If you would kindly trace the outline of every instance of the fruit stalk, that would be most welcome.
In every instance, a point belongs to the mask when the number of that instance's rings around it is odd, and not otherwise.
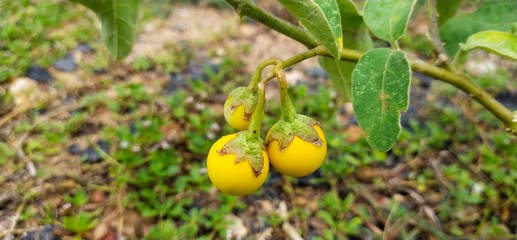
[[[266,60],[260,63],[256,70],[251,83],[250,82],[250,87],[252,88],[256,88],[258,84],[261,80],[261,76],[264,69],[265,68],[268,66],[272,65],[276,65],[280,63],[280,60],[276,59],[268,59],[270,60]]]
[[[281,112],[281,117],[284,121],[289,122],[293,122],[296,118],[297,113],[292,104],[291,100],[290,100],[287,88],[288,88],[285,76],[283,73],[281,64],[277,64],[273,70],[273,73],[277,79],[279,84],[280,90],[281,104],[282,114]]]
[[[256,86],[258,93],[258,99],[257,106],[254,113],[251,118],[250,125],[247,131],[248,136],[252,136],[258,138],[260,138],[260,129],[263,117],[264,117],[265,99],[265,83],[261,81],[256,85]]]

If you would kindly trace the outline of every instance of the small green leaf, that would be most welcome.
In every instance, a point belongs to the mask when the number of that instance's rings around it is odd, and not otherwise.
[[[331,227],[334,227],[335,223],[335,221],[332,216],[329,212],[323,210],[319,210],[316,214],[317,217],[321,219],[328,225]]]
[[[372,43],[368,28],[364,23],[362,18],[353,2],[350,0],[337,0],[341,16],[341,20],[343,31],[343,46],[347,48],[365,51],[372,49]],[[346,102],[351,101],[351,80],[352,72],[356,64],[355,63],[342,61],[325,57],[320,57],[318,58],[320,66],[329,74],[329,77],[334,87],[342,100]]]
[[[349,31],[350,30],[344,30],[343,33],[343,46],[347,48],[364,51],[367,51],[373,48],[373,45],[371,37],[369,31],[368,26],[363,23],[359,25],[357,29]]]
[[[462,0],[437,0],[436,3],[436,8],[438,12],[438,22],[439,26],[440,26],[455,15],[458,9],[461,4]]]
[[[140,7],[142,0],[99,0],[95,1],[87,0],[70,0],[79,3],[93,11],[97,16],[101,22],[102,26],[102,36],[104,43],[111,53],[119,60],[127,56],[131,51],[134,42],[135,34],[135,27],[138,16],[138,11]]]
[[[479,32],[469,37],[465,44],[460,44],[461,49],[464,51],[469,51],[476,48],[482,48],[502,56],[512,59],[517,60],[517,36],[511,33],[495,31],[486,31],[482,32]]]
[[[406,28],[414,6],[417,0],[385,0],[381,1],[375,0],[367,0],[363,10],[363,15],[365,23],[367,24],[374,35],[386,41],[394,42],[404,35]]]
[[[363,18],[358,11],[353,1],[349,0],[337,0],[340,13],[341,19],[343,42],[343,47],[359,50],[366,51],[372,49],[372,43],[371,38],[369,32],[368,26],[364,23]]]
[[[81,189],[82,190],[79,190],[72,196],[69,195],[65,196],[65,200],[73,205],[73,206],[78,207],[82,206],[88,202],[88,196],[85,191]]]
[[[473,34],[482,31],[491,30],[506,31],[510,31],[512,27],[512,23],[517,22],[517,1],[513,0],[489,0],[479,7],[476,11],[469,14],[454,17],[445,22],[440,28],[440,37],[444,43],[444,47],[447,53],[451,56],[455,55],[459,48],[459,44],[464,42]]]
[[[341,19],[341,23],[343,31],[347,30],[352,31],[356,30],[359,26],[359,25],[363,23],[363,19],[361,15],[358,11],[356,7],[354,2],[351,0],[337,0],[337,3],[339,8]]]
[[[342,32],[340,15],[337,3],[335,1],[321,0],[279,0],[280,3],[302,23],[313,36],[323,45],[327,48],[333,57],[337,58],[341,55],[342,43]]]
[[[97,218],[101,211],[96,211],[92,212],[81,212],[75,215],[63,217],[63,222],[64,228],[68,230],[76,233],[81,234],[95,227],[99,222]]]
[[[350,207],[353,203],[355,200],[355,195],[353,193],[349,193],[346,198],[341,202],[341,208],[343,212],[348,212],[348,211]]]
[[[385,48],[380,48],[369,51],[362,56],[352,74],[352,92],[354,112],[359,125],[365,133],[369,144],[375,149],[381,151],[386,151],[390,149],[397,140],[401,130],[400,121],[400,112],[407,110],[409,97],[410,72],[410,68],[404,54],[400,51],[395,51]]]

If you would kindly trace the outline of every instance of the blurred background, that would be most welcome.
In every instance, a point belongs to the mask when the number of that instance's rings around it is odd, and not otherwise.
[[[286,71],[292,100],[298,112],[313,117],[322,123],[328,142],[328,157],[318,172],[302,178],[285,177],[272,170],[264,186],[254,194],[241,198],[219,193],[211,184],[206,173],[206,155],[211,145],[221,136],[234,132],[225,122],[222,109],[228,93],[234,88],[247,85],[255,68],[261,61],[271,58],[284,59],[306,50],[304,46],[247,18],[241,18],[222,0],[177,1],[145,0],[141,10],[135,45],[131,54],[121,62],[115,62],[102,44],[99,23],[92,12],[77,4],[60,0],[0,1],[0,238],[9,239],[388,239],[485,239],[517,237],[517,150],[514,137],[504,131],[503,125],[486,110],[455,88],[417,73],[413,75],[409,110],[402,115],[403,131],[397,144],[389,152],[376,152],[369,147],[355,120],[351,105],[340,100],[330,84],[327,73],[312,58]],[[494,55],[479,51],[471,54],[466,71],[473,75],[473,80],[511,109],[517,109],[517,66]],[[401,48],[414,58],[431,61],[435,58],[428,36],[425,1],[418,1],[407,34],[400,40]],[[267,115],[262,126],[263,136],[280,116],[277,86],[272,81],[267,88]],[[297,24],[276,0],[259,0],[257,4],[271,13]],[[459,11],[466,14],[484,1],[465,1]],[[375,40],[375,46],[388,46],[383,41]]]

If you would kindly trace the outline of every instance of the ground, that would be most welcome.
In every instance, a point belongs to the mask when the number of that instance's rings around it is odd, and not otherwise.
[[[0,30],[0,53],[16,55],[1,62],[13,66],[0,77],[3,87],[14,95],[13,105],[0,118],[0,237],[7,239],[198,239],[448,239],[493,238],[508,239],[517,238],[517,158],[516,141],[491,114],[452,87],[419,74],[413,76],[410,108],[402,117],[403,132],[393,149],[385,153],[372,150],[358,127],[349,104],[341,102],[315,59],[307,60],[286,73],[295,110],[321,121],[328,141],[328,156],[323,166],[316,173],[300,179],[282,176],[272,170],[265,184],[257,193],[243,197],[233,197],[218,192],[211,184],[206,173],[206,155],[210,147],[219,137],[234,132],[224,121],[222,107],[228,93],[237,86],[246,86],[259,62],[271,58],[283,59],[306,50],[303,46],[248,19],[240,19],[233,9],[205,3],[174,5],[153,0],[145,6],[134,49],[131,56],[116,64],[101,44],[93,15],[83,8],[69,2],[22,1],[5,6],[12,18],[0,19],[0,26],[19,26]],[[507,106],[517,109],[515,80],[517,68],[492,55],[476,53],[466,69],[476,75],[475,81],[488,90]],[[412,49],[411,55],[426,59],[426,42],[420,34],[427,24],[421,19],[410,26],[412,34],[401,40],[403,48]],[[276,84],[269,84],[267,113],[262,129],[264,134],[277,121],[280,111]],[[289,18],[273,1],[260,2],[276,14]]]

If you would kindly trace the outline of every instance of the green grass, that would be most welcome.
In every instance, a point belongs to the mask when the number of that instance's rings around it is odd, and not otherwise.
[[[255,222],[264,222],[263,230],[269,227],[282,236],[282,225],[287,222],[293,225],[304,237],[318,239],[343,239],[367,235],[377,240],[383,237],[371,227],[382,227],[386,218],[401,229],[398,235],[407,239],[422,238],[426,234],[446,238],[453,236],[491,238],[507,236],[512,219],[506,213],[516,212],[517,150],[514,146],[515,138],[505,132],[495,118],[475,103],[458,104],[467,98],[450,87],[439,83],[430,90],[435,96],[424,109],[424,120],[412,119],[410,129],[404,129],[397,144],[387,153],[373,151],[364,138],[350,143],[346,125],[336,117],[342,115],[327,83],[315,88],[302,84],[290,88],[290,95],[296,110],[322,122],[328,142],[328,157],[320,172],[311,178],[307,187],[300,179],[270,177],[269,182],[253,195],[239,198],[217,193],[206,175],[205,157],[211,145],[221,136],[234,132],[224,121],[220,107],[225,99],[213,100],[213,96],[228,94],[234,87],[246,85],[251,76],[242,73],[242,63],[237,59],[246,49],[236,50],[221,58],[220,71],[214,71],[207,62],[202,69],[209,80],[195,79],[188,75],[188,65],[194,58],[189,46],[170,46],[168,54],[137,58],[120,68],[131,74],[155,73],[168,76],[171,72],[185,74],[187,87],[166,95],[161,92],[150,95],[149,88],[161,89],[159,80],[123,81],[110,71],[111,64],[102,52],[97,52],[92,63],[82,65],[83,70],[93,77],[92,69],[107,68],[96,89],[78,96],[77,107],[65,117],[55,117],[39,123],[43,116],[36,111],[29,112],[13,126],[15,140],[27,133],[22,149],[24,158],[22,162],[10,143],[0,142],[0,167],[24,173],[25,161],[32,161],[39,167],[36,179],[59,186],[52,174],[59,170],[47,165],[61,157],[73,163],[68,174],[77,178],[72,189],[59,190],[60,204],[70,203],[70,210],[58,215],[59,206],[45,201],[47,196],[29,182],[18,182],[15,189],[29,204],[22,212],[17,226],[26,227],[50,224],[63,227],[69,235],[88,237],[89,232],[114,205],[125,211],[138,213],[142,221],[150,224],[148,234],[133,238],[156,239],[218,239],[226,237],[230,214]],[[53,60],[83,41],[97,42],[98,33],[89,26],[91,19],[78,16],[85,10],[64,1],[53,4],[42,1],[11,1],[2,4],[8,18],[0,19],[0,53],[8,58],[0,58],[0,82],[21,76],[33,62],[48,67]],[[66,147],[75,142],[90,143],[100,137],[111,143],[110,151],[102,154],[104,162],[90,165],[66,153]],[[475,80],[495,94],[506,88],[509,71],[502,71],[492,76],[486,76]],[[264,120],[262,136],[279,119],[280,107],[278,102],[268,102],[267,115]],[[108,205],[100,205],[95,211],[87,208],[90,193],[97,190],[105,191]],[[85,135],[75,136],[102,112],[110,121],[101,122],[98,131]],[[387,171],[402,165],[404,170],[396,175],[373,174],[368,181],[357,175],[369,169]],[[275,211],[268,212],[259,205],[261,201],[269,202],[275,209],[280,201],[286,201],[288,220]],[[442,228],[436,226],[422,213],[424,205],[432,209]],[[103,177],[101,182],[78,181],[89,176],[91,170]],[[73,30],[64,36],[57,29],[66,24]],[[164,13],[152,6],[146,10],[148,18],[155,12]],[[50,105],[41,107],[49,111],[56,110]],[[425,203],[417,202],[420,196]],[[439,201],[432,200],[438,194]]]
[[[1,6],[2,16],[9,16],[0,18],[0,62],[0,83],[21,75],[33,64],[37,64],[46,67],[51,65],[54,60],[62,56],[70,49],[76,47],[78,43],[91,41],[99,37],[98,32],[90,26],[94,23],[91,18],[82,18],[86,13],[86,11],[67,1],[56,1],[58,2],[21,0],[19,1],[2,1]]]

